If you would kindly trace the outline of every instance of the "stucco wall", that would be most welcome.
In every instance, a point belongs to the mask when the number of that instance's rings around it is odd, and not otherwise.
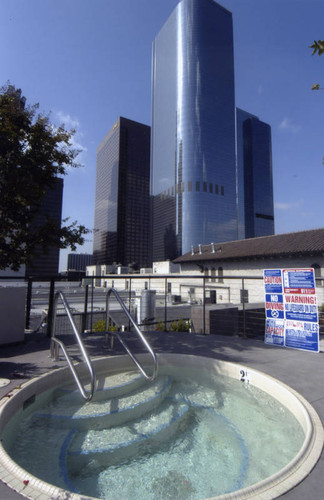
[[[207,288],[216,290],[218,303],[224,303],[228,301],[232,303],[237,303],[241,302],[240,291],[243,288],[248,291],[248,303],[259,302],[264,300],[264,289],[262,280],[250,279],[247,277],[263,277],[263,269],[303,268],[313,267],[316,263],[321,268],[315,273],[323,277],[323,280],[317,280],[316,283],[318,302],[319,305],[324,304],[324,256],[317,256],[313,257],[309,257],[270,259],[231,262],[218,260],[217,262],[213,261],[199,262],[199,265],[203,267],[203,271],[200,270],[196,263],[181,264],[181,273],[184,275],[191,275],[198,272],[201,275],[208,273],[209,278]],[[220,274],[224,274],[219,278],[219,268],[223,268]],[[212,269],[216,269],[214,277]],[[240,278],[244,278],[244,284],[242,279]]]

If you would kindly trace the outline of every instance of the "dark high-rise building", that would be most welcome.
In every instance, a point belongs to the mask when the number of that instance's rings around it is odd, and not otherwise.
[[[153,47],[152,116],[151,157],[152,234],[153,260],[172,259],[190,250],[192,245],[229,241],[241,238],[273,233],[273,212],[270,208],[272,198],[270,129],[255,117],[244,123],[244,144],[252,146],[249,151],[244,149],[244,162],[236,162],[236,128],[234,84],[233,26],[231,13],[213,0],[181,0],[155,39]],[[243,190],[239,199],[238,194],[239,189]],[[263,192],[268,198],[266,202],[263,198]]]
[[[93,258],[93,264],[111,264],[115,262],[124,265],[134,263],[141,267],[147,267],[149,263],[149,175],[150,153],[150,127],[146,125],[124,118],[120,117],[98,147],[97,152],[96,183]]]
[[[230,12],[212,0],[182,0],[173,12],[154,41],[153,50],[152,130],[151,193],[153,200],[153,260],[171,259],[190,250],[191,245],[206,244],[212,241],[225,241],[237,239],[236,179],[235,152],[235,113],[233,39],[232,16]],[[176,241],[176,256],[173,250]]]
[[[71,254],[68,254],[67,263],[67,271],[86,271],[86,267],[92,265],[93,258],[92,254],[73,253],[69,253]]]
[[[271,130],[269,125],[261,121],[255,116],[242,110],[237,108],[236,112],[237,122],[237,167],[238,189],[238,217],[239,239],[264,236],[270,235],[274,234],[274,215],[273,196],[272,163]]]
[[[41,226],[45,222],[48,217],[52,219],[60,225],[61,224],[63,191],[63,178],[56,178],[54,186],[46,191],[30,229],[32,231],[34,226],[36,228]],[[45,253],[41,247],[37,246],[35,254],[30,263],[26,267],[26,276],[45,277],[58,275],[59,263],[59,257],[60,251],[59,243],[55,246],[51,245]]]

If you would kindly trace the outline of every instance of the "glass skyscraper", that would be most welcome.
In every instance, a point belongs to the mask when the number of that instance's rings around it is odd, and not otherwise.
[[[95,211],[93,253],[93,264],[106,264],[119,263],[123,265],[136,264],[140,267],[147,267],[149,263],[149,181],[150,159],[150,127],[140,123],[120,117],[97,148]]]
[[[237,171],[238,193],[238,238],[240,239],[270,235],[274,234],[274,216],[273,195],[272,162],[271,129],[269,125],[261,121],[255,116],[242,110],[237,108],[236,112],[237,126]]]
[[[190,250],[192,245],[231,241],[239,238],[239,219],[248,215],[248,209],[239,217],[237,168],[243,168],[243,164],[236,161],[236,124],[234,76],[233,29],[231,13],[213,0],[181,0],[155,39],[153,47],[151,166],[151,181],[153,261],[172,259]],[[251,231],[256,230],[259,222],[269,222],[270,219],[252,217]],[[253,211],[258,210],[259,215],[274,215],[255,204]],[[250,165],[262,155],[260,151],[250,159]],[[248,190],[245,185],[245,200],[249,199]],[[252,135],[257,139],[255,125]],[[251,234],[244,228],[244,234]],[[255,202],[258,197],[253,193]],[[261,176],[258,182],[261,187]]]
[[[191,245],[206,244],[212,241],[229,241],[237,238],[235,140],[234,63],[232,16],[230,12],[212,0],[181,0],[154,41],[153,50],[153,61],[151,193],[153,200],[153,260],[171,259],[190,250]]]

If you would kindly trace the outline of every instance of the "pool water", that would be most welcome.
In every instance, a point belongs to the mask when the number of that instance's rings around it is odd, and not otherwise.
[[[127,393],[118,395],[118,389],[107,400],[103,389],[95,402],[82,403],[76,393],[54,391],[52,400],[40,408],[31,409],[29,415],[20,421],[13,436],[4,443],[8,453],[20,466],[46,482],[81,494],[104,499],[201,499],[235,491],[263,480],[286,466],[295,456],[302,446],[305,436],[301,426],[290,412],[267,394],[251,385],[207,371],[183,367],[180,372],[174,368],[163,366],[155,383],[138,383],[138,376],[132,373],[120,375],[135,381]],[[98,382],[102,388],[109,387],[114,382],[103,375]]]

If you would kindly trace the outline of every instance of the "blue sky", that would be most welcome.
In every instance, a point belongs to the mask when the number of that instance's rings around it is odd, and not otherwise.
[[[152,41],[176,5],[179,0],[0,0],[0,86],[9,81],[21,89],[30,104],[38,102],[43,113],[51,112],[51,121],[77,128],[75,142],[82,151],[80,158],[85,167],[70,172],[65,178],[63,214],[92,228],[94,215],[95,169],[97,146],[120,115],[150,125],[151,121],[151,63]],[[223,0],[218,2],[233,13],[236,92],[236,105],[271,125],[272,131],[275,218],[275,232],[280,233],[324,227],[324,166],[321,161],[324,154],[323,126],[324,90],[311,91],[312,83],[321,83],[324,88],[324,56],[312,56],[308,45],[324,36],[324,0]],[[92,253],[92,242],[88,241],[79,251]],[[60,268],[65,269],[67,252],[63,252]]]

